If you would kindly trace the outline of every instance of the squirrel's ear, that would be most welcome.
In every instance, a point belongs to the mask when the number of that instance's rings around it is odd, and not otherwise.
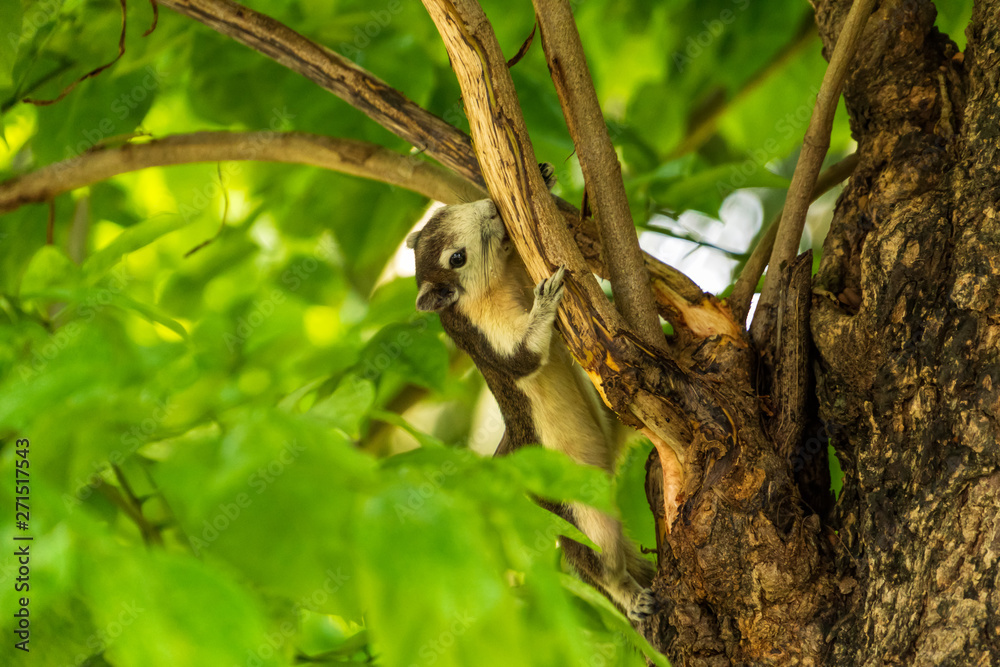
[[[416,307],[418,311],[429,312],[433,311],[437,312],[453,304],[457,299],[457,292],[455,288],[451,286],[443,284],[424,283],[420,288],[416,301]]]
[[[405,242],[407,248],[414,249],[420,237],[421,231],[415,231],[408,235]]]

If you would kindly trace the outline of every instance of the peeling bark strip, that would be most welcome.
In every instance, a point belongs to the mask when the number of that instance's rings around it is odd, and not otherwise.
[[[821,418],[837,427],[833,440],[847,479],[833,523],[843,541],[838,568],[858,581],[838,626],[832,665],[1000,665],[1000,259],[1000,1],[976,0],[964,55],[934,27],[935,9],[929,0],[883,0],[867,27],[865,44],[844,90],[861,161],[838,205],[816,277],[811,327],[818,351],[817,388]],[[817,21],[828,53],[844,20],[847,2],[816,0]]]
[[[408,189],[445,203],[457,203],[482,198],[486,192],[447,170],[418,158],[402,155],[368,142],[335,138],[298,132],[223,132],[219,131],[177,135],[148,142],[96,149],[0,184],[0,213],[6,213],[26,204],[48,201],[60,194],[109,179],[117,175],[151,167],[207,162],[240,161],[265,161],[309,165],[379,181]]]

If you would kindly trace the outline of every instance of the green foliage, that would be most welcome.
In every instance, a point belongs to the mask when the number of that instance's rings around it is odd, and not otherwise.
[[[648,442],[629,450],[614,481],[536,448],[499,460],[472,455],[465,444],[486,421],[471,418],[483,382],[443,336],[438,320],[414,313],[415,284],[395,272],[394,255],[429,203],[410,192],[306,167],[233,162],[187,165],[128,174],[55,198],[48,245],[49,207],[34,204],[0,216],[0,476],[13,481],[17,438],[30,438],[31,665],[286,665],[307,658],[334,664],[431,665],[641,665],[647,647],[605,599],[561,570],[557,536],[585,537],[529,501],[529,494],[618,508],[630,533],[648,548],[656,542],[643,488]],[[656,212],[696,209],[713,216],[734,188],[768,188],[779,202],[824,68],[817,38],[802,37],[810,8],[799,0],[755,4],[746,0],[575,2],[577,19],[639,225]],[[83,81],[58,104],[35,107],[20,99],[50,99],[116,54],[122,15],[116,0],[0,0],[0,181],[145,132],[156,137],[200,130],[298,130],[371,141],[401,152],[410,147],[316,85],[237,43],[164,8],[153,34],[150,3],[128,2],[126,55],[99,76]],[[246,3],[354,60],[446,120],[467,129],[461,96],[437,33],[419,3],[305,0]],[[563,196],[579,202],[584,185],[537,38],[513,72],[538,157],[557,164]],[[531,8],[492,0],[483,3],[507,56],[513,55],[533,28]],[[0,563],[1,663],[24,658],[11,646],[16,572],[8,550]],[[972,2],[943,3],[939,25],[959,39]],[[832,139],[834,153],[848,145],[846,116],[840,113]],[[0,541],[10,546],[17,530],[8,518],[0,523]],[[14,487],[4,484],[0,504],[14,508]]]
[[[10,86],[13,82],[12,72],[19,45],[19,40],[0,40],[0,86]],[[7,26],[20,26],[22,21],[22,10],[20,0],[0,0],[0,24]]]

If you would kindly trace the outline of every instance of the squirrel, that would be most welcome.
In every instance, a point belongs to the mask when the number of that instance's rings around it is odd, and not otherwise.
[[[613,475],[617,450],[612,427],[591,383],[576,369],[567,349],[554,337],[554,322],[563,292],[564,266],[534,287],[532,300],[527,272],[510,239],[493,200],[484,200],[443,207],[434,213],[423,228],[409,235],[405,244],[415,252],[416,279],[418,284],[417,310],[438,313],[444,329],[458,347],[468,353],[484,377],[499,406],[507,430],[494,456],[500,456],[532,443],[563,452],[580,464],[595,466]],[[580,543],[562,536],[559,540],[568,561],[581,578],[598,587],[634,622],[646,618],[655,611],[655,597],[649,586],[656,571],[626,536],[618,519],[580,503],[559,504],[537,499],[538,504],[571,522],[602,550],[600,554]],[[555,183],[553,165],[539,164],[549,189]]]

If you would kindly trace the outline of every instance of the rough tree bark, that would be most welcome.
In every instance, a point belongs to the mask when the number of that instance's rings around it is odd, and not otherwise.
[[[845,486],[831,526],[839,531],[837,570],[857,580],[833,635],[831,664],[1000,665],[1000,319],[1000,87],[1000,2],[981,0],[976,3],[964,55],[933,27],[935,8],[929,0],[885,0],[869,24],[866,44],[844,91],[861,162],[839,202],[815,282],[812,330],[819,357],[815,373],[819,407],[845,471]],[[815,2],[821,34],[828,52],[850,3],[842,0]]]

